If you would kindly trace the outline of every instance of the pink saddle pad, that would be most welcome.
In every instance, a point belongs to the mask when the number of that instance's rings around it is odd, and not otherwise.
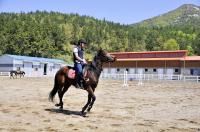
[[[75,77],[75,70],[71,69],[69,69],[68,74],[68,78],[74,79]]]

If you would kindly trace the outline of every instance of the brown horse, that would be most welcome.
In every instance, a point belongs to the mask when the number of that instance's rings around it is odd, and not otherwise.
[[[24,71],[12,70],[10,72],[10,79],[12,76],[13,80],[15,77],[16,79],[19,74],[20,78],[23,77],[24,77],[25,73]]]
[[[84,88],[88,93],[88,100],[84,107],[82,109],[81,113],[84,114],[84,112],[87,108],[88,113],[90,111],[96,99],[96,97],[94,93],[95,89],[97,86],[102,69],[103,63],[113,62],[117,59],[115,57],[111,55],[104,51],[105,50],[100,49],[95,56],[92,62],[91,63],[86,65],[83,69],[83,76],[84,80],[85,80],[83,84]],[[73,67],[66,66],[64,67],[63,67],[56,73],[54,82],[54,86],[52,90],[49,95],[49,100],[52,101],[53,101],[55,95],[58,91],[58,95],[60,102],[54,106],[60,107],[61,111],[63,108],[63,103],[62,99],[64,94],[72,84],[74,87],[76,84],[76,77],[73,79],[69,78],[68,74],[71,69],[73,69]]]

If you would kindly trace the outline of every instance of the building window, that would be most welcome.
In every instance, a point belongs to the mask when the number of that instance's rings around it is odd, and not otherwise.
[[[20,71],[20,67],[17,67],[17,71]]]
[[[117,72],[121,71],[119,70],[121,69],[117,68]]]
[[[190,75],[194,75],[194,69],[190,69]]]
[[[145,69],[145,72],[148,72],[148,69]]]
[[[157,69],[153,69],[153,72],[157,72]]]
[[[24,69],[24,64],[22,66]]]
[[[178,73],[179,71],[179,69],[175,69],[175,73]]]
[[[52,71],[53,67],[51,66],[50,65],[49,71]]]
[[[34,71],[38,71],[38,68],[34,68]]]

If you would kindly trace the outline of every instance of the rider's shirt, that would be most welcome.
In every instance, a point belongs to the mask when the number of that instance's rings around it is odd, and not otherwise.
[[[77,46],[78,47],[74,47],[73,53],[74,57],[74,63],[81,63],[77,58],[76,60],[75,54],[79,53],[78,54],[78,55],[82,60],[84,55],[84,50],[81,48]]]

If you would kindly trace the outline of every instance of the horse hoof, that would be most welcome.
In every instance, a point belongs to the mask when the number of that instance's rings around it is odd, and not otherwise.
[[[86,112],[82,111],[81,112],[82,115],[86,115]]]
[[[87,109],[87,112],[91,112],[90,111],[92,107],[90,105]]]
[[[55,104],[56,108],[57,107],[61,106],[59,104]]]
[[[63,107],[58,108],[61,110],[63,110]]]
[[[88,113],[81,111],[81,115],[84,117],[88,117],[85,115]]]

